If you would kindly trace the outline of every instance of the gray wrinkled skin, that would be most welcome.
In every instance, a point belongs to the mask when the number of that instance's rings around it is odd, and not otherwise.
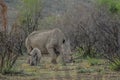
[[[30,34],[26,39],[26,40],[25,44],[28,52],[29,54],[34,48],[38,48],[41,52],[42,55],[46,55],[50,54],[51,58],[51,62],[55,64],[57,63],[56,60],[59,55],[61,55],[63,60],[66,62],[70,62],[71,60],[71,54],[70,56],[71,52],[69,42],[66,38],[64,34],[60,29],[56,28],[51,30],[45,31],[35,31]]]
[[[28,60],[28,64],[30,64],[32,66],[38,65],[40,63],[41,57],[41,52],[38,48],[34,48],[30,53],[29,59]]]

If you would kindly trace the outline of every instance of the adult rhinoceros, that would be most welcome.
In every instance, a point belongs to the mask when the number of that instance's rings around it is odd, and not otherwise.
[[[64,34],[60,29],[56,28],[55,29],[44,31],[35,31],[30,34],[26,39],[26,40],[25,44],[28,52],[29,54],[34,48],[38,48],[41,52],[42,55],[46,54],[50,54],[51,58],[51,62],[55,64],[56,62],[57,64],[56,60],[59,55],[61,55],[63,60],[63,61],[68,62],[70,62],[72,59],[71,55],[71,51],[69,42],[66,38]]]

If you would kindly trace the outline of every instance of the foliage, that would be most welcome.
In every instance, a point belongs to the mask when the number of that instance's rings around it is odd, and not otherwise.
[[[41,4],[41,0],[20,0],[22,1],[22,5],[24,6],[20,7],[20,11],[18,15],[17,19],[13,25],[13,30],[11,31],[20,33],[21,37],[22,37],[21,40],[22,42],[20,48],[21,46],[20,50],[23,54],[24,53],[26,49],[24,45],[25,40],[28,35],[32,32],[38,29],[39,21],[39,20],[41,16],[41,8],[42,10]]]
[[[19,35],[15,33],[7,34],[9,33],[4,32],[0,32],[0,73],[6,74],[4,73],[10,72],[18,57],[20,52],[20,45],[21,41],[19,40],[21,40]]]
[[[41,8],[42,10],[41,4],[41,0],[22,0],[23,3],[23,7],[21,7],[21,11],[19,17],[18,17],[21,27],[24,31],[26,33],[25,36],[34,31],[35,30],[37,30],[39,24],[38,23],[41,16]]]
[[[96,25],[97,31],[97,35],[96,33],[98,40],[96,47],[97,51],[99,52],[107,59],[112,63],[112,67],[117,68],[119,64],[119,62],[118,62],[120,59],[120,53],[119,55],[120,51],[119,49],[120,45],[119,39],[120,35],[119,36],[120,27],[119,29],[120,23],[120,14],[119,16],[120,10],[120,0],[98,0],[100,1],[96,4],[100,4],[98,8],[97,6],[97,9],[94,10],[97,12],[94,12],[93,19]]]
[[[111,69],[116,71],[120,71],[120,60],[117,58],[113,60],[115,61],[110,63],[110,67]]]
[[[47,29],[54,28],[56,24],[58,18],[55,16],[47,16],[49,17],[45,17],[45,18],[40,20],[39,29]]]
[[[5,74],[9,72],[10,72],[18,57],[21,49],[21,42],[22,44],[21,38],[21,34],[19,33],[14,32],[10,31],[7,31],[7,17],[6,19],[7,8],[6,3],[5,5],[4,0],[0,0],[0,6],[2,7],[1,10],[1,16],[3,20],[2,23],[3,23],[2,27],[3,25],[4,29],[2,32],[0,29],[0,73]]]
[[[106,6],[111,13],[120,13],[120,0],[98,0],[98,2],[100,5],[101,6]]]
[[[90,57],[96,57],[97,55],[96,50],[94,48],[88,47],[80,47],[82,48],[77,48],[77,55],[76,56],[80,58],[81,57],[85,58]]]

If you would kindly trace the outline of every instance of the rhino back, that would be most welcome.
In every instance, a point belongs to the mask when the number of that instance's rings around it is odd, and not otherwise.
[[[42,54],[44,53],[48,53],[47,49],[46,48],[47,44],[52,44],[53,47],[54,45],[59,47],[62,43],[63,41],[64,38],[65,40],[65,36],[63,32],[62,34],[62,31],[60,29],[56,28],[55,29],[44,31],[35,31],[31,33],[28,37],[30,41],[30,45],[32,48],[36,48],[40,49]]]
[[[51,33],[50,31],[40,32],[41,31],[37,31],[32,33],[31,33],[29,37],[31,46],[32,48],[36,48],[40,49],[42,53],[48,53],[46,47],[46,45],[48,41],[48,39]]]

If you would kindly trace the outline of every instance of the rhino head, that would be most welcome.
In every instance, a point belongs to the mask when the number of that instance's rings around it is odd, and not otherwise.
[[[71,49],[70,45],[70,41],[68,40],[65,41],[64,39],[62,46],[61,44],[62,51],[61,49],[62,53],[62,58],[65,63],[69,63],[73,61]]]

